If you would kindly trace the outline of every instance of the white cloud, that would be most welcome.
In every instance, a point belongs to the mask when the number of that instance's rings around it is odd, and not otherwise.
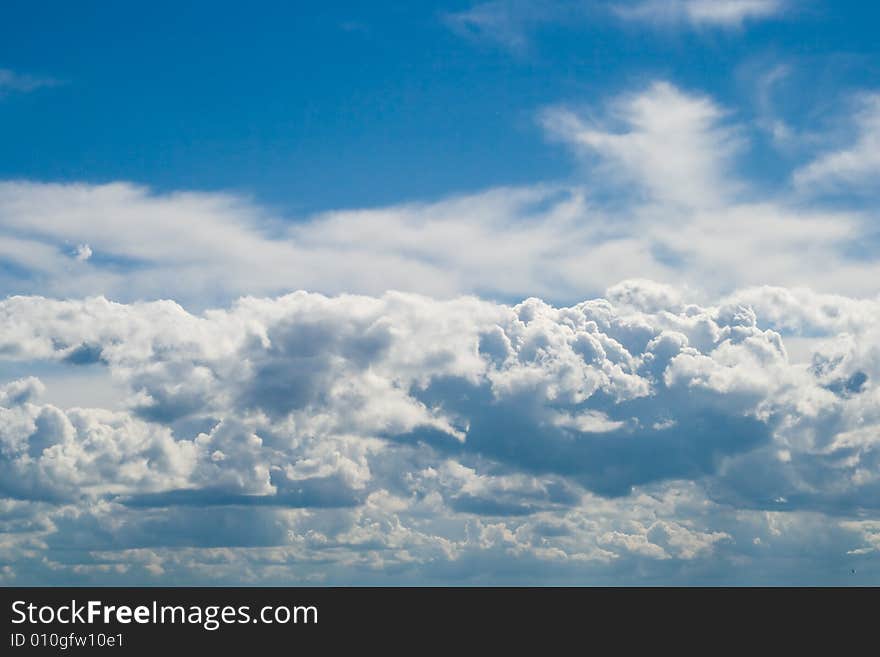
[[[74,255],[75,259],[80,262],[88,260],[93,254],[92,250],[89,245],[85,244],[81,244],[77,246]]]
[[[857,135],[854,143],[847,147],[821,155],[816,159],[795,171],[793,178],[794,184],[806,193],[834,191],[851,191],[860,188],[873,192],[880,170],[880,94],[869,94],[860,99],[860,107],[852,120],[857,130]]]
[[[478,3],[465,10],[444,14],[444,20],[449,27],[457,33],[467,38],[493,43],[517,54],[524,54],[530,49],[532,32],[542,26],[550,24],[580,24],[589,14],[594,3],[582,0],[491,0],[487,2]]]
[[[54,79],[37,77],[25,74],[17,73],[11,70],[0,68],[0,98],[4,93],[11,92],[28,93],[42,88],[55,86],[59,85],[59,81]]]
[[[543,114],[544,124],[585,162],[583,184],[510,188],[393,207],[327,212],[289,222],[240,197],[218,194],[159,194],[131,185],[0,184],[0,281],[13,295],[0,302],[0,558],[4,582],[359,582],[390,572],[400,581],[528,581],[531,572],[559,582],[676,581],[703,573],[709,582],[777,582],[798,576],[778,566],[791,554],[820,565],[860,558],[873,548],[880,495],[880,387],[878,264],[849,252],[871,230],[861,213],[803,209],[788,199],[758,194],[736,171],[749,132],[714,100],[660,82],[591,110],[558,107]],[[76,384],[97,378],[106,389],[77,392]]]
[[[499,46],[517,55],[528,54],[532,48],[535,33],[545,26],[579,27],[590,21],[596,22],[611,16],[623,21],[655,27],[686,26],[699,29],[706,28],[737,29],[748,23],[783,15],[788,8],[787,0],[492,0],[474,4],[469,8],[443,15],[444,22],[458,34],[466,38]]]
[[[331,211],[293,221],[272,215],[252,202],[230,195],[186,193],[161,195],[124,183],[94,186],[9,182],[0,184],[0,254],[9,265],[0,271],[0,281],[8,292],[66,297],[101,295],[121,300],[172,298],[192,308],[224,303],[242,294],[277,294],[297,289],[378,294],[393,289],[446,297],[469,294],[508,299],[536,295],[565,303],[598,292],[623,279],[645,277],[716,294],[756,285],[809,286],[819,291],[862,295],[871,293],[880,268],[874,259],[851,257],[853,248],[870,235],[870,224],[861,213],[797,207],[783,199],[761,196],[736,174],[738,151],[746,146],[745,130],[711,99],[682,91],[667,83],[655,83],[639,93],[627,94],[610,103],[603,114],[558,107],[543,113],[544,126],[582,157],[587,167],[583,185],[502,188],[434,201],[363,210]],[[71,244],[82,244],[101,256],[70,258]]]
[[[875,259],[849,257],[848,252],[869,230],[867,219],[858,214],[808,209],[757,193],[738,173],[737,158],[747,145],[745,126],[731,122],[728,113],[709,98],[691,94],[659,81],[641,92],[618,97],[603,111],[558,107],[545,111],[541,119],[550,134],[561,140],[586,162],[586,175],[597,195],[611,193],[619,206],[613,212],[599,205],[599,214],[608,213],[614,237],[605,243],[593,241],[592,251],[617,261],[638,263],[642,274],[658,280],[690,283],[699,289],[730,290],[740,286],[774,284],[789,286],[807,285],[823,291],[865,294],[872,291],[865,283],[880,274]],[[641,275],[634,269],[622,273],[620,264],[602,263],[623,278]],[[814,263],[823,263],[821,281]]]
[[[622,19],[657,24],[686,24],[696,27],[740,27],[746,22],[774,17],[782,14],[786,8],[786,3],[782,0],[640,0],[634,3],[615,5],[615,11]]]
[[[616,99],[609,109],[608,126],[587,123],[578,113],[566,108],[549,109],[543,116],[543,123],[549,132],[579,150],[588,150],[598,155],[609,176],[616,180],[629,180],[649,192],[654,199],[692,206],[712,206],[734,193],[736,181],[731,175],[732,159],[741,145],[735,130],[723,123],[725,112],[708,98],[689,95],[666,82],[656,82],[645,91]]]
[[[468,563],[535,564],[563,573],[615,573],[633,560],[674,580],[676,563],[705,559],[717,564],[719,581],[732,561],[756,558],[755,549],[783,555],[808,529],[828,539],[827,549],[814,540],[817,560],[862,554],[877,507],[880,352],[876,302],[770,288],[747,290],[708,306],[691,303],[687,292],[641,280],[615,286],[606,298],[558,308],[532,298],[512,307],[468,297],[445,301],[397,293],[377,297],[295,294],[277,298],[243,298],[228,308],[193,314],[170,302],[115,304],[99,299],[62,301],[18,296],[0,302],[0,353],[4,360],[104,363],[128,396],[120,410],[55,407],[40,401],[45,389],[34,377],[11,382],[0,389],[0,465],[5,509],[0,515],[0,557],[33,582],[49,563],[57,581],[150,581],[157,576],[207,582],[208,565],[219,580],[241,567],[244,581],[305,581],[313,575],[352,581],[390,564],[404,577],[468,578],[482,570]],[[790,361],[779,329],[815,335],[815,355],[805,364]]]

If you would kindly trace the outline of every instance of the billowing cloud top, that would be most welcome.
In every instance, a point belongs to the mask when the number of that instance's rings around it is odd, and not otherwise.
[[[710,306],[694,305],[673,288],[634,280],[614,287],[603,297],[560,309],[533,298],[511,307],[468,297],[445,301],[404,294],[329,297],[301,292],[276,298],[244,298],[227,308],[193,315],[171,301],[119,305],[100,297],[75,301],[13,296],[0,304],[0,353],[10,360],[101,366],[127,394],[121,409],[63,408],[41,400],[50,391],[34,376],[13,381],[0,388],[0,479],[5,508],[3,559],[28,579],[123,576],[142,581],[165,573],[195,581],[239,569],[257,582],[283,575],[288,581],[370,581],[377,568],[416,581],[477,576],[470,563],[500,570],[493,577],[527,580],[538,562],[558,576],[623,577],[636,559],[660,579],[698,559],[748,560],[803,549],[796,538],[821,520],[832,544],[814,549],[866,554],[879,544],[875,515],[879,498],[877,434],[880,423],[880,338],[876,329],[877,303],[770,288],[754,288]],[[804,359],[790,354],[780,333],[823,337]],[[724,581],[732,570],[704,573]]]

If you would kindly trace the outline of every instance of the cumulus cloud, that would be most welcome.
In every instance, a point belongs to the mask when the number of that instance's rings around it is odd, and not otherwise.
[[[74,254],[74,258],[78,261],[82,262],[88,260],[93,254],[93,252],[89,245],[85,244],[81,244],[76,247]]]
[[[0,553],[28,581],[152,581],[172,574],[187,581],[221,580],[237,567],[246,581],[368,581],[377,568],[397,573],[401,581],[470,580],[488,559],[504,581],[527,581],[533,565],[542,564],[559,577],[621,574],[634,561],[670,582],[685,562],[733,564],[762,559],[760,550],[782,551],[819,518],[836,518],[815,558],[857,559],[871,549],[880,485],[876,434],[880,424],[880,335],[876,330],[877,302],[770,288],[747,289],[709,305],[692,303],[684,290],[636,279],[610,288],[606,296],[559,308],[533,297],[513,306],[467,297],[444,300],[406,294],[331,297],[301,292],[274,298],[242,298],[230,306],[194,314],[171,302],[121,304],[99,298],[65,301],[15,296],[0,302],[0,353],[5,361],[52,362],[77,367],[70,357],[85,350],[128,391],[123,409],[61,408],[42,401],[44,386],[34,377],[7,382],[0,390],[0,466],[4,509]],[[811,335],[815,352],[806,362],[789,359],[784,335]]]

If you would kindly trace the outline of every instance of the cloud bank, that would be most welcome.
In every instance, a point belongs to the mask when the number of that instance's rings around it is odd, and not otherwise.
[[[818,575],[833,582],[877,548],[880,339],[875,324],[879,303],[775,288],[751,288],[710,306],[695,305],[673,287],[631,280],[592,300],[558,308],[533,298],[512,306],[466,297],[444,301],[408,294],[330,297],[302,292],[275,298],[243,298],[229,307],[192,314],[173,302],[118,304],[102,298],[64,301],[14,296],[0,303],[0,353],[5,361],[54,362],[73,368],[99,364],[128,395],[123,409],[63,408],[41,401],[45,386],[34,376],[13,381],[0,388],[0,465],[4,514],[0,546],[7,581],[221,581],[236,570],[244,581],[377,581],[378,574],[396,581],[528,581],[545,565],[552,577],[599,581],[622,576],[637,562],[648,580],[732,581],[745,570],[754,581],[785,580],[786,571],[761,572],[794,550],[797,537],[824,528],[803,558],[819,563],[832,553],[835,570]],[[814,338],[810,356],[800,361],[788,355],[783,334]]]

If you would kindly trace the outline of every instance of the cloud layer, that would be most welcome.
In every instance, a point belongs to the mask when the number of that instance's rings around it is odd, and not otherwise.
[[[806,558],[820,560],[833,553],[837,570],[821,576],[833,580],[877,548],[880,339],[875,326],[878,303],[774,288],[752,288],[708,307],[690,303],[676,288],[631,280],[590,301],[559,309],[534,298],[510,307],[466,296],[446,301],[404,294],[329,297],[301,292],[277,298],[244,298],[227,308],[192,314],[172,302],[118,304],[99,297],[75,302],[13,296],[0,304],[0,353],[6,361],[51,361],[75,368],[98,364],[129,394],[123,409],[61,408],[41,401],[44,386],[34,377],[9,382],[0,391],[0,466],[5,520],[0,543],[8,581],[162,581],[163,576],[206,582],[239,569],[251,581],[371,581],[378,569],[397,581],[476,580],[487,561],[492,581],[528,581],[543,563],[555,576],[597,581],[639,565],[648,578],[723,581],[744,569],[755,582],[774,578],[761,570],[786,554],[799,535],[823,527]],[[800,361],[788,355],[782,333],[812,339],[809,355]]]
[[[197,192],[161,194],[126,183],[100,185],[0,182],[0,282],[9,293],[80,297],[99,294],[121,300],[172,298],[191,308],[225,304],[244,294],[282,294],[298,288],[331,294],[347,292],[377,295],[392,289],[449,298],[465,293],[510,301],[536,295],[554,302],[573,303],[628,278],[641,276],[716,296],[750,285],[809,286],[819,291],[860,296],[873,293],[880,270],[876,255],[863,247],[877,240],[870,209],[806,203],[830,191],[864,185],[876,167],[871,157],[874,134],[873,104],[860,103],[857,144],[819,154],[793,169],[792,181],[771,192],[763,189],[739,167],[741,154],[750,147],[752,134],[715,100],[660,81],[586,109],[563,105],[544,109],[539,120],[549,136],[569,149],[585,167],[580,183],[494,189],[427,202],[368,209],[336,210],[305,217],[279,216],[240,196]]]
[[[873,95],[859,97],[853,133],[805,156],[775,190],[758,184],[739,164],[755,137],[750,126],[711,97],[658,81],[605,102],[547,107],[539,125],[583,167],[569,183],[506,188],[382,208],[333,210],[305,217],[282,217],[239,195],[193,192],[161,193],[131,184],[0,183],[0,342],[0,578],[9,583],[392,583],[804,583],[844,583],[856,567],[864,581],[880,582],[874,554],[880,546],[878,427],[880,420],[880,340],[876,235],[871,207],[840,203],[839,190],[868,191],[876,120]]]

